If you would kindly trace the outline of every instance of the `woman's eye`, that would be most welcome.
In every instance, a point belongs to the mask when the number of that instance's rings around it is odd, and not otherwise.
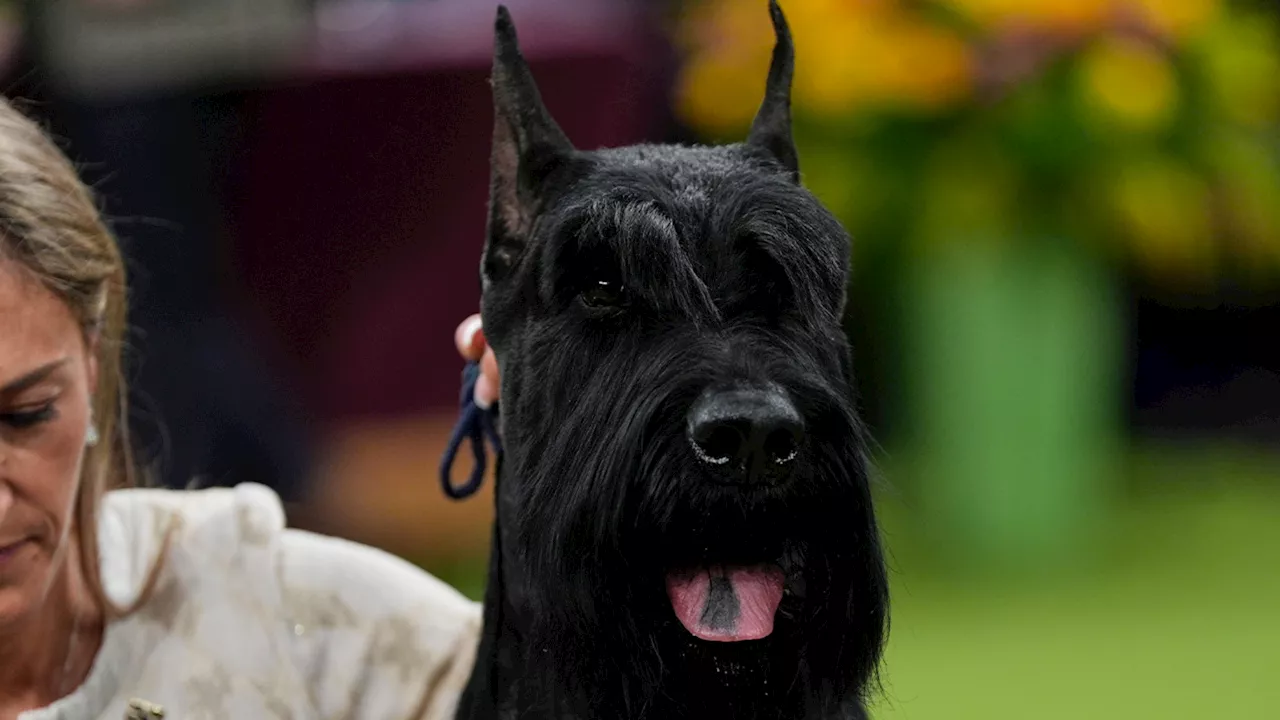
[[[55,405],[51,402],[35,408],[15,410],[11,412],[0,414],[0,422],[15,429],[27,429],[54,419],[56,415]]]
[[[621,284],[610,280],[600,280],[592,283],[581,292],[580,297],[583,304],[590,308],[613,308],[620,307],[625,304],[625,296]]]

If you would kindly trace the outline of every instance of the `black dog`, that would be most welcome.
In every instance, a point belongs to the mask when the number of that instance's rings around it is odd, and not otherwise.
[[[832,215],[801,187],[790,127],[790,92],[794,52],[785,19],[774,1],[770,6],[777,37],[765,99],[746,143],[721,147],[638,146],[589,152],[575,150],[545,110],[504,7],[498,11],[493,82],[495,105],[489,228],[481,265],[484,328],[502,369],[501,421],[506,455],[498,472],[497,514],[479,657],[458,715],[464,719],[864,718],[864,698],[874,683],[887,623],[887,582],[868,483],[863,429],[854,410],[849,346],[842,329],[850,239]]]

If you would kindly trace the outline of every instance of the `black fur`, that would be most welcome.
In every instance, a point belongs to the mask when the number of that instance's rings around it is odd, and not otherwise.
[[[495,122],[489,235],[481,265],[484,327],[502,370],[501,419],[506,455],[498,474],[497,507],[482,646],[458,716],[465,719],[863,718],[863,699],[874,682],[887,624],[887,582],[868,485],[864,430],[855,411],[849,347],[842,329],[850,240],[833,216],[800,186],[788,106],[794,52],[781,10],[770,2],[778,41],[762,107],[746,143],[719,147],[640,146],[584,152],[573,148],[542,105],[505,9],[498,10],[494,72]],[[685,433],[689,408],[708,387],[730,381],[779,386],[803,417],[807,432],[789,481],[748,488],[717,483],[694,457]],[[781,561],[788,572],[788,587],[773,634],[762,640],[730,644],[698,641],[679,624],[665,593],[664,574],[677,566]],[[584,302],[601,280],[608,282],[605,307]]]

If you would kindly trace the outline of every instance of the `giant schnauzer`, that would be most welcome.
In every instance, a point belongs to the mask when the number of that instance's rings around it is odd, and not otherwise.
[[[521,52],[509,12],[498,9],[492,82],[495,108],[488,235],[481,262],[483,325],[502,372],[500,419],[505,453],[498,470],[496,514],[482,644],[458,717],[466,719],[860,718],[875,680],[887,623],[887,581],[868,481],[865,431],[855,411],[850,351],[842,326],[851,241],[838,221],[801,185],[789,119],[794,50],[786,19],[774,0],[769,5],[777,38],[762,105],[745,143],[715,147],[651,145],[584,151],[575,149],[546,110]]]

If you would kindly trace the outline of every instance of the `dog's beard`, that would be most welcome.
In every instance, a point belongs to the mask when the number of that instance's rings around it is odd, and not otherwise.
[[[753,705],[766,715],[769,701],[788,702],[807,712],[834,708],[859,695],[875,672],[884,630],[885,580],[866,480],[861,429],[841,391],[817,386],[795,372],[776,379],[789,390],[810,424],[807,451],[790,482],[771,490],[751,490],[714,484],[692,456],[684,434],[684,412],[713,375],[676,348],[664,359],[649,351],[643,365],[605,362],[571,398],[552,396],[560,382],[522,389],[527,402],[513,413],[507,475],[517,481],[503,502],[514,522],[507,524],[513,591],[530,654],[521,674],[589,716],[643,717],[721,703]],[[738,638],[746,642],[708,642]]]

